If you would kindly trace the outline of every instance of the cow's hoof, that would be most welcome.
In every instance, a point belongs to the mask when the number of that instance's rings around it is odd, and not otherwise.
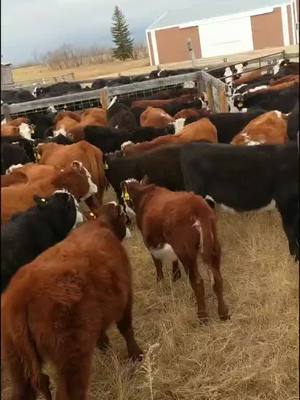
[[[230,320],[230,315],[228,314],[223,314],[225,315],[221,315],[219,316],[220,320],[224,321],[229,320]]]
[[[130,356],[130,360],[134,362],[142,362],[144,358],[144,355],[142,351],[141,351],[136,354],[134,354]]]

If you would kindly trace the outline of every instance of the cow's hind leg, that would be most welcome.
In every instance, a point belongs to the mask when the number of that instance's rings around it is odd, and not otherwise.
[[[77,350],[77,354],[73,352],[65,359],[64,360],[63,364],[58,367],[58,372],[59,378],[56,395],[56,400],[88,400],[88,390],[90,371],[91,368],[92,352],[87,353],[83,354],[78,351]],[[72,358],[71,354],[73,353],[74,355]]]
[[[283,204],[278,204],[278,208],[281,215],[282,223],[284,230],[288,240],[289,246],[289,250],[291,255],[295,256],[295,260],[298,261],[299,259],[299,216],[298,201],[293,200],[286,204],[282,205]]]
[[[37,398],[37,393],[35,389],[32,385],[29,379],[24,376],[24,373],[23,368],[21,362],[18,367],[16,364],[15,367],[11,370],[12,388],[12,393],[11,400],[36,400]]]
[[[181,278],[181,272],[179,266],[178,260],[172,263],[172,278],[173,282],[174,282]]]
[[[205,299],[205,295],[204,282],[198,270],[197,263],[197,259],[191,260],[190,258],[180,257],[182,263],[187,274],[188,274],[190,283],[195,295],[197,304],[197,310],[198,308],[197,314],[201,322],[207,322],[208,316],[206,309]]]
[[[108,337],[104,332],[100,337],[97,342],[97,346],[100,350],[105,351],[110,347],[110,342]]]
[[[156,258],[151,255],[155,266],[156,268],[157,278],[157,282],[158,282],[164,279],[163,270],[162,261]]]
[[[223,280],[220,271],[215,268],[211,268],[210,271],[212,272],[213,276],[213,284],[212,286],[217,298],[218,304],[218,313],[221,320],[226,320],[230,318],[228,312],[228,308],[224,300],[223,295]]]
[[[134,360],[141,360],[143,356],[143,352],[142,351],[136,342],[134,335],[132,324],[132,297],[130,293],[127,305],[124,311],[122,318],[117,322],[117,326],[120,332],[126,341],[128,352],[129,357]]]

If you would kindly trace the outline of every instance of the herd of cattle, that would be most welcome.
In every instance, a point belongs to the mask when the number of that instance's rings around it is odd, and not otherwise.
[[[174,282],[181,277],[181,265],[187,274],[196,299],[198,316],[202,322],[207,320],[203,280],[197,267],[197,255],[201,257],[208,270],[217,300],[219,317],[224,321],[230,317],[223,295],[223,283],[220,269],[221,251],[216,225],[216,205],[229,212],[279,209],[291,256],[299,260],[299,105],[298,100],[299,64],[282,61],[269,77],[257,71],[255,76],[243,72],[237,67],[234,76],[225,71],[231,113],[213,113],[209,110],[206,93],[198,94],[195,88],[169,89],[146,99],[121,102],[114,97],[107,109],[93,108],[78,112],[58,112],[52,106],[45,112],[1,121],[1,218],[2,222],[1,283],[2,347],[4,360],[11,373],[14,399],[36,399],[39,392],[50,400],[49,379],[42,371],[43,362],[49,361],[55,366],[58,374],[57,399],[85,399],[87,394],[92,355],[96,346],[104,350],[110,343],[105,331],[114,321],[125,340],[130,358],[140,361],[143,352],[135,341],[132,323],[132,294],[130,261],[120,241],[129,235],[129,225],[136,223],[154,263],[158,282],[163,278],[163,264],[172,263]],[[103,205],[103,196],[109,185],[114,189],[117,201]]]
[[[77,93],[99,89],[106,87],[120,86],[126,84],[148,81],[149,80],[186,73],[198,71],[198,69],[192,68],[185,68],[187,69],[165,70],[154,70],[147,74],[143,74],[131,76],[121,76],[114,78],[99,78],[93,81],[90,86],[74,82],[58,82],[48,86],[44,85],[38,85],[34,87],[32,91],[25,89],[13,89],[1,91],[1,103],[12,104],[36,100],[43,98],[49,98],[73,93]]]

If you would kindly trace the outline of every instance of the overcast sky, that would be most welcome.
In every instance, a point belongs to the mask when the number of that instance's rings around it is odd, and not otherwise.
[[[16,65],[34,58],[34,54],[40,54],[64,44],[87,46],[95,45],[104,46],[111,46],[111,38],[110,29],[113,10],[115,5],[119,6],[124,13],[127,20],[134,39],[139,42],[145,42],[145,29],[158,17],[170,7],[175,8],[182,8],[195,4],[196,0],[144,0],[119,0],[115,3],[111,0],[1,0],[1,45],[2,63],[10,62]]]

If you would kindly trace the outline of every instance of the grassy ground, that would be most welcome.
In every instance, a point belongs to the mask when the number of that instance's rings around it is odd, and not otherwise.
[[[219,214],[219,235],[223,252],[222,272],[224,280],[224,297],[230,307],[231,321],[221,322],[217,316],[216,299],[210,287],[206,273],[202,274],[206,284],[206,294],[208,310],[211,320],[207,326],[201,326],[197,321],[194,297],[186,277],[175,283],[171,283],[170,268],[165,268],[165,282],[157,286],[154,266],[149,255],[145,250],[139,232],[134,229],[132,238],[127,240],[125,244],[131,259],[134,282],[134,323],[137,340],[146,353],[145,362],[135,367],[127,362],[125,343],[113,327],[109,332],[113,349],[104,354],[96,349],[93,364],[89,399],[94,400],[292,400],[298,399],[298,268],[289,255],[278,212],[266,212],[262,214],[227,215],[223,213]],[[7,400],[10,392],[9,380],[3,375],[2,399]]]
[[[65,80],[71,80],[70,73],[74,73],[74,79],[79,80],[94,79],[103,76],[117,76],[120,72],[123,75],[133,75],[147,73],[156,68],[149,65],[149,59],[145,57],[145,59],[126,61],[125,62],[117,61],[108,64],[90,65],[86,65],[76,68],[72,68],[60,70],[51,70],[45,65],[38,65],[27,67],[17,68],[13,70],[13,77],[15,82],[33,81],[31,82],[40,81],[44,78],[48,80],[52,77],[56,77],[66,75]],[[244,53],[227,56],[228,61],[236,62],[258,57],[282,51],[284,49],[288,52],[298,52],[298,46],[289,46],[285,47],[269,48]],[[216,57],[204,58],[195,61],[198,66],[212,65],[222,63],[224,56]],[[191,67],[191,61],[167,64],[162,65],[163,68],[178,68]]]

